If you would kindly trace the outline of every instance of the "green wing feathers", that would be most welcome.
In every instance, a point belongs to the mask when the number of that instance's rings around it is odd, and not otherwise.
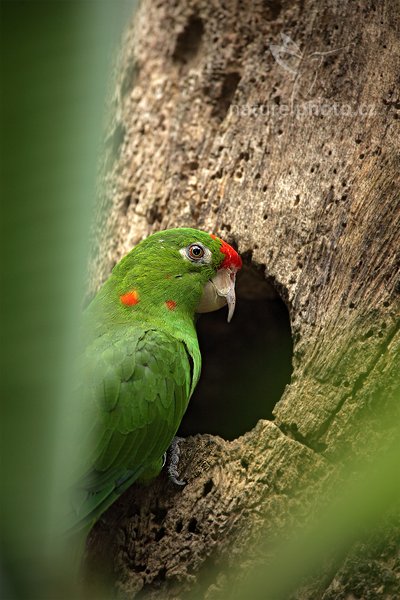
[[[70,517],[71,527],[75,531],[92,524],[105,509],[134,481],[147,471],[160,471],[162,457],[174,437],[187,406],[193,386],[192,358],[183,342],[164,332],[123,325],[118,327],[96,339],[87,349],[84,359],[84,383],[82,387],[82,409],[88,412],[84,415],[92,429],[90,442],[91,450],[80,467],[77,487],[74,493],[73,506]]]

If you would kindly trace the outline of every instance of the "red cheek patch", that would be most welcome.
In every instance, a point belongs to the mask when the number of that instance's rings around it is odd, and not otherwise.
[[[125,305],[128,306],[133,306],[139,303],[139,296],[136,290],[130,290],[130,291],[120,297],[121,302]]]
[[[170,310],[175,310],[176,306],[177,306],[176,302],[172,300],[169,300],[165,302],[165,304],[169,311]]]

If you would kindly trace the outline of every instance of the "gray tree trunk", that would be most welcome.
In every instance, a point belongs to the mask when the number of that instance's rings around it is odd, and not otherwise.
[[[288,383],[270,421],[270,412],[259,399],[245,429],[224,427],[230,418],[229,393],[218,418],[227,422],[213,429],[213,418],[201,427],[201,409],[212,417],[212,373],[199,398],[199,430],[194,415],[185,432],[200,433],[187,438],[181,448],[181,474],[188,482],[184,489],[176,489],[163,475],[148,487],[133,486],[108,512],[91,534],[88,565],[104,561],[122,598],[133,598],[141,589],[143,598],[179,598],[194,590],[211,599],[223,585],[223,574],[242,561],[243,546],[257,542],[257,532],[268,515],[267,531],[273,540],[298,505],[306,512],[345,454],[372,455],[382,442],[373,422],[383,395],[389,403],[399,379],[399,271],[400,213],[399,190],[399,120],[400,8],[397,0],[350,2],[327,0],[224,0],[144,0],[123,41],[112,125],[108,136],[104,204],[98,220],[97,248],[93,262],[94,286],[107,277],[112,266],[142,238],[159,229],[186,225],[214,232],[237,246],[246,259],[245,275],[239,285],[238,316],[241,302],[251,308],[238,320],[236,338],[254,326],[252,315],[270,314],[282,298],[288,310],[293,346],[292,375],[289,383],[290,365],[282,367]],[[398,597],[399,565],[395,561],[394,532],[388,532],[392,550],[386,553],[359,545],[348,560],[336,565],[298,593],[301,598]],[[262,353],[262,339],[256,331],[251,366],[238,347],[239,362],[228,373],[221,367],[217,373],[242,390],[244,408],[258,394],[268,405],[269,355]],[[226,330],[213,322],[205,328],[215,342],[226,343]],[[273,348],[286,333],[284,324],[270,341]],[[356,425],[368,413],[368,429]],[[257,379],[261,392],[252,390]]]

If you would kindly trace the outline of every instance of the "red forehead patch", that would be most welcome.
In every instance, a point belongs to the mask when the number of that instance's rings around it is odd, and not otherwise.
[[[234,248],[220,238],[213,234],[210,234],[212,238],[221,242],[221,246],[220,251],[226,256],[220,267],[221,268],[228,268],[226,267],[234,268],[238,270],[242,267],[242,260],[238,253],[234,249]]]

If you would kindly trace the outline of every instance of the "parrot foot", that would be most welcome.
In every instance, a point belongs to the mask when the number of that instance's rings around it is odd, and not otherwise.
[[[167,469],[170,480],[176,485],[181,486],[186,485],[186,481],[179,479],[178,467],[180,454],[180,450],[179,446],[180,442],[185,439],[181,437],[175,437],[172,442],[168,450],[169,455],[169,459]]]

